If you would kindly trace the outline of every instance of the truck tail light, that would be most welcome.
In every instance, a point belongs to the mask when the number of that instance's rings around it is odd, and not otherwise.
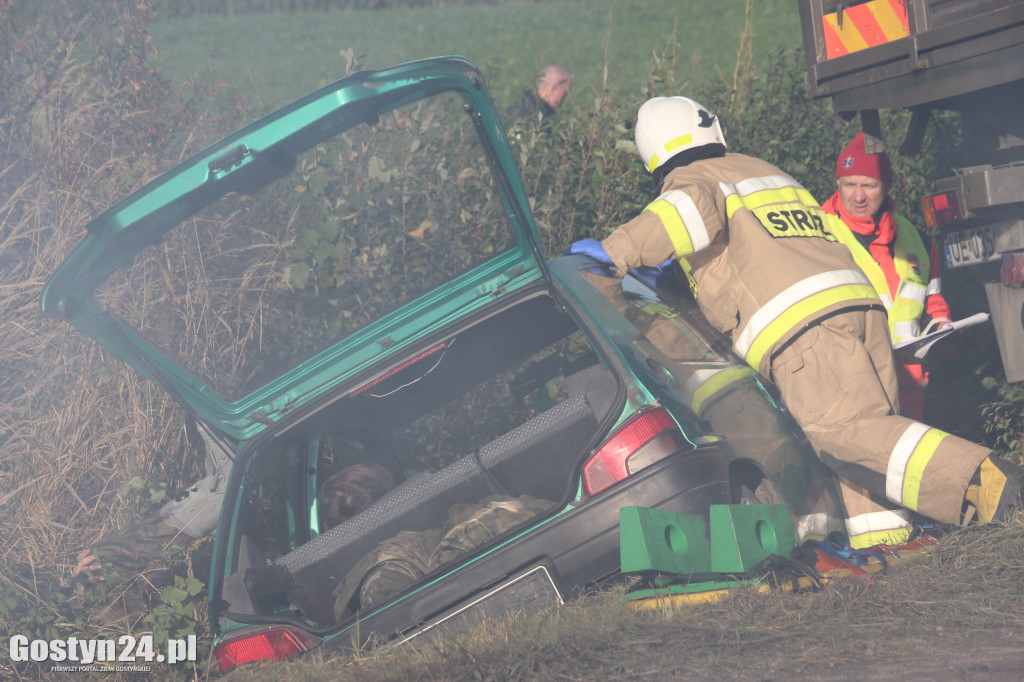
[[[614,432],[585,464],[583,470],[584,487],[588,495],[593,495],[625,479],[644,468],[684,448],[692,447],[684,438],[676,422],[664,408],[655,408],[640,412]]]
[[[283,661],[292,659],[314,647],[297,631],[289,627],[273,627],[223,642],[216,647],[215,651],[219,667],[222,673],[226,672],[242,664],[263,661]]]
[[[930,194],[922,197],[921,204],[927,226],[934,229],[940,226],[951,224],[965,218],[966,212],[959,190],[954,189],[948,191]]]
[[[1024,253],[1020,252],[1010,252],[1004,254],[1001,263],[1001,283],[1008,288],[1021,288],[1024,284]]]

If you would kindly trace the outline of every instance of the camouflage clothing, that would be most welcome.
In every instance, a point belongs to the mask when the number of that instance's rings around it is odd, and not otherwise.
[[[104,537],[92,546],[93,553],[101,563],[108,581],[132,578],[159,564],[165,552],[169,550],[182,550],[196,540],[181,530],[166,523],[158,513],[144,519],[115,535]]]
[[[480,545],[551,507],[552,502],[525,495],[516,498],[495,494],[476,503],[458,503],[449,509],[446,522],[442,528],[419,532],[403,531],[393,538],[383,542],[358,562],[334,591],[336,620],[341,621],[350,611],[349,607],[360,608],[393,597],[404,587],[438,568],[467,554]],[[349,604],[358,593],[355,605]]]

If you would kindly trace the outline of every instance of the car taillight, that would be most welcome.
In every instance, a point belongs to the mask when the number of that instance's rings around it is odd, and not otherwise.
[[[638,471],[674,453],[687,446],[677,424],[668,412],[661,407],[640,412],[608,438],[584,466],[583,471],[584,486],[587,493],[593,495],[627,478]]]
[[[959,190],[954,189],[924,196],[921,200],[922,208],[927,226],[933,228],[954,223],[967,217]]]
[[[242,664],[263,661],[286,661],[313,648],[302,635],[290,628],[284,627],[275,627],[223,642],[215,648],[215,652],[221,672],[226,672]]]

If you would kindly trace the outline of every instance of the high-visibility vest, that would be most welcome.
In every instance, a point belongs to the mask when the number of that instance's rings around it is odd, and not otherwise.
[[[921,335],[920,321],[924,313],[927,296],[938,292],[939,279],[929,279],[930,263],[929,252],[916,228],[905,217],[894,214],[896,225],[893,254],[893,262],[900,281],[895,297],[891,294],[885,273],[852,231],[837,217],[831,223],[833,232],[850,250],[857,264],[868,277],[877,292],[887,311],[891,336],[894,342]]]

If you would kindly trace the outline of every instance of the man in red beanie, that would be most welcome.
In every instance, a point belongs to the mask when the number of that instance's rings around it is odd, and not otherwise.
[[[840,154],[836,166],[838,189],[822,206],[825,211],[837,215],[848,230],[835,229],[836,236],[850,248],[855,260],[874,286],[887,310],[891,335],[894,343],[921,335],[924,331],[952,321],[949,307],[940,290],[939,261],[934,244],[920,233],[909,220],[893,211],[893,203],[888,194],[893,178],[890,162],[885,152],[866,154],[863,132],[858,134]],[[910,418],[921,421],[924,415],[924,389],[929,378],[925,366],[912,358],[896,355],[900,408]]]

